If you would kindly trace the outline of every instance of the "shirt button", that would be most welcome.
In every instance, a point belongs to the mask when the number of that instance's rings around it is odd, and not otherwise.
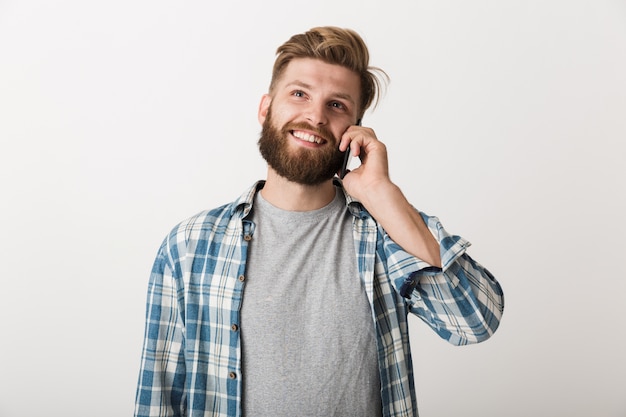
[[[252,238],[252,236],[248,234],[244,235],[244,240],[246,241],[250,241]]]
[[[237,378],[237,374],[234,372],[230,372],[229,374],[229,378],[231,379],[235,379]]]
[[[245,277],[244,275],[240,275],[238,278],[239,281],[241,282],[245,281]]]
[[[234,331],[238,331],[238,329],[239,329],[237,324],[232,324],[231,326],[231,330]]]

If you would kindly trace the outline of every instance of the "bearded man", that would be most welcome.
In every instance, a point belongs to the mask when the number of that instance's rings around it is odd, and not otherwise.
[[[146,330],[134,416],[417,416],[417,408],[407,321],[409,312],[419,317],[446,341],[458,345],[482,342],[498,329],[503,310],[503,292],[492,274],[467,254],[468,241],[447,232],[437,218],[417,211],[388,176],[387,149],[370,127],[359,126],[361,117],[379,95],[385,72],[370,66],[367,46],[355,31],[333,27],[322,27],[298,34],[279,47],[268,94],[262,96],[257,116],[263,128],[258,148],[268,165],[267,178],[258,182],[231,204],[199,213],[177,225],[165,239],[158,253],[149,282]],[[361,159],[361,164],[341,179],[336,177],[346,151]]]

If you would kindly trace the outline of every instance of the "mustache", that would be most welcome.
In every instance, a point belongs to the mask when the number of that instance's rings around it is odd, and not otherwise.
[[[282,127],[282,134],[286,134],[293,130],[304,130],[312,132],[317,136],[322,138],[327,141],[331,141],[334,143],[338,143],[337,139],[329,129],[324,126],[315,127],[305,122],[295,122],[291,123],[288,123]]]

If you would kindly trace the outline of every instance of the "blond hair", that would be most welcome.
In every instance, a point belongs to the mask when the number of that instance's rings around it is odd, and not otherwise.
[[[389,77],[382,69],[369,66],[369,53],[366,45],[361,36],[351,29],[346,29],[330,26],[312,28],[304,33],[294,35],[277,49],[277,56],[273,69],[270,87],[271,93],[290,61],[297,58],[308,58],[319,59],[327,63],[343,66],[353,71],[359,76],[361,83],[361,99],[358,114],[359,120],[372,103],[376,104],[380,98],[383,87],[388,83]]]

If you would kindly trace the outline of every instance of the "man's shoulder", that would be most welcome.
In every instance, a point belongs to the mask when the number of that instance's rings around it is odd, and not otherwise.
[[[240,220],[246,217],[251,209],[255,194],[263,185],[264,181],[258,181],[238,198],[226,204],[210,209],[204,210],[182,221],[175,226],[170,233],[170,237],[177,236],[178,240],[182,237],[187,241],[194,233],[203,232],[209,232],[211,233],[223,231],[232,220]]]
[[[221,223],[228,222],[234,212],[233,207],[234,201],[211,209],[204,210],[191,216],[177,224],[173,230],[177,231],[208,228],[212,228],[213,226]]]

